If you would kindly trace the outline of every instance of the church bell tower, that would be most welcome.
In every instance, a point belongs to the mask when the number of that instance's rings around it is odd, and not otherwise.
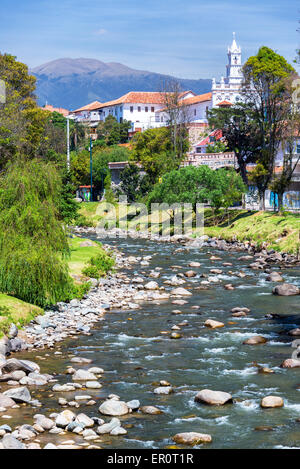
[[[233,40],[232,44],[228,49],[228,59],[229,61],[227,67],[226,84],[233,84],[240,85],[243,79],[242,68],[242,59],[241,48],[237,45],[235,32],[233,35]]]

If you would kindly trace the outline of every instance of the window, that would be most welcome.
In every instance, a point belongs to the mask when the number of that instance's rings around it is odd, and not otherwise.
[[[151,112],[154,113],[155,112],[155,108],[153,107],[151,107]]]
[[[194,116],[198,115],[197,114],[196,108],[194,111]]]
[[[157,122],[161,122],[160,121],[159,115],[156,115],[155,117],[155,121]]]
[[[300,154],[300,144],[297,144],[297,154]]]
[[[145,109],[145,112],[148,112],[148,107],[146,105]]]
[[[141,112],[141,108],[142,107],[138,106],[138,112]]]
[[[134,109],[134,107],[132,106],[130,106],[130,112],[133,113]]]

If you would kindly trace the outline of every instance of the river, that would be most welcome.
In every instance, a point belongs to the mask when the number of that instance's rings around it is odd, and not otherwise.
[[[155,280],[161,285],[175,274],[174,265],[182,267],[177,272],[189,270],[188,264],[192,261],[200,261],[201,267],[194,269],[199,274],[182,286],[190,289],[193,294],[184,306],[175,306],[170,300],[144,304],[135,311],[109,311],[93,330],[93,335],[69,339],[55,349],[25,353],[18,356],[39,362],[43,373],[57,373],[60,384],[70,381],[70,376],[64,375],[72,354],[93,359],[93,366],[102,367],[105,371],[101,379],[102,389],[87,392],[98,402],[96,407],[81,406],[79,410],[90,416],[101,416],[97,409],[102,400],[111,393],[118,394],[124,402],[137,398],[144,405],[158,406],[164,413],[154,416],[133,413],[121,418],[122,424],[128,431],[127,435],[119,437],[101,436],[101,447],[113,449],[166,448],[173,444],[171,438],[178,433],[195,431],[212,435],[213,441],[204,449],[227,448],[273,448],[300,447],[300,423],[295,421],[300,417],[300,369],[280,369],[281,361],[290,357],[293,351],[288,330],[299,327],[300,321],[299,296],[279,297],[271,294],[273,284],[266,281],[266,273],[248,268],[251,261],[240,261],[241,253],[229,253],[207,249],[187,249],[174,253],[178,246],[142,240],[107,240],[103,241],[117,247],[127,255],[141,256],[152,255],[149,266],[134,266],[127,273],[148,277],[150,271],[160,266],[161,277]],[[31,390],[32,397],[42,400],[42,410],[25,407],[11,411],[12,419],[8,424],[27,423],[32,424],[32,415],[38,412],[48,415],[61,410],[57,403],[58,396],[49,388]],[[202,389],[226,391],[232,394],[235,403],[219,407],[203,405],[194,402],[195,394]],[[208,274],[211,268],[223,269],[223,273],[218,276],[220,282],[204,290],[196,290],[201,281],[200,274]],[[269,395],[282,396],[285,404],[283,408],[263,409],[259,406],[261,398]],[[39,441],[56,443],[71,438],[77,442],[83,441],[81,437],[69,433],[65,436],[40,434]],[[152,393],[161,380],[168,380],[175,389],[173,394],[163,396]],[[172,326],[186,320],[188,324],[181,328],[182,339],[172,340],[161,332],[170,331]],[[299,284],[300,268],[282,269],[285,281]],[[243,345],[244,340],[259,333],[268,339],[267,344],[254,346]],[[251,308],[251,313],[245,318],[232,318],[230,310],[237,306]],[[215,319],[224,323],[225,328],[212,330],[204,327],[205,319]],[[274,374],[260,374],[255,363],[274,369]],[[247,276],[241,279],[228,271],[244,272]],[[236,288],[232,291],[223,289],[228,282]],[[274,318],[265,318],[270,312],[281,316]],[[75,393],[64,393],[63,397],[69,400]],[[222,260],[210,261],[211,255],[219,256]],[[171,312],[180,309],[183,313],[177,316]],[[228,261],[234,266],[223,266]]]

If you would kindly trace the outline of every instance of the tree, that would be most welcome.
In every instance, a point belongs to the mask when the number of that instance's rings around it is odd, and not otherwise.
[[[179,167],[181,161],[181,157],[179,157],[174,153],[170,135],[169,129],[165,127],[160,127],[162,128],[149,129],[141,133],[137,133],[132,140],[132,150],[130,160],[141,163],[143,168],[149,176],[152,183],[155,183],[159,177],[168,172]]]
[[[141,169],[137,166],[130,163],[121,173],[120,177],[121,181],[121,189],[126,195],[129,202],[134,202],[140,198],[144,197],[151,190],[152,186],[149,176],[141,173]]]
[[[227,151],[228,149],[227,144],[221,141],[216,141],[215,143],[207,145],[206,149],[206,153],[222,153]]]
[[[252,105],[243,103],[238,103],[228,108],[215,108],[209,111],[208,117],[210,126],[214,128],[221,128],[228,150],[235,153],[241,176],[245,184],[248,184],[248,180],[247,165],[251,164],[256,162],[258,157],[261,146],[261,139],[260,130],[255,117],[255,112]]]
[[[36,79],[28,73],[28,67],[24,64],[16,60],[16,58],[8,54],[0,54],[0,77],[5,82],[6,92],[6,102],[0,105],[0,169],[3,169],[7,162],[13,158],[20,152],[26,153],[29,156],[34,157],[44,138],[44,130],[49,116],[49,112],[38,108],[34,94]]]
[[[199,167],[188,166],[178,170],[174,170],[164,176],[161,184],[156,184],[148,199],[149,207],[153,203],[166,203],[170,205],[177,203],[189,203],[193,205],[193,209],[195,212],[197,203],[205,203],[209,202],[211,206],[217,209],[221,207],[227,208],[240,200],[242,195],[246,190],[241,178],[234,170],[221,169],[217,171],[212,170],[208,166],[204,165]]]
[[[106,120],[99,123],[97,127],[97,138],[100,140],[104,140],[106,144],[110,146],[113,145],[127,143],[128,141],[128,133],[131,127],[131,122],[125,120],[125,121],[119,123],[115,117],[110,114],[106,119]]]
[[[265,192],[269,185],[273,175],[275,159],[281,142],[285,134],[286,122],[292,108],[292,97],[290,91],[290,83],[295,73],[293,67],[281,56],[268,47],[261,47],[256,55],[249,58],[243,68],[244,78],[244,86],[243,93],[246,99],[246,104],[250,106],[254,113],[254,118],[259,129],[261,145],[257,161],[265,169],[262,171],[256,171],[251,174],[252,181],[256,183],[258,188],[260,199],[260,208],[265,210]]]
[[[190,109],[181,98],[182,94],[182,90],[180,85],[177,81],[173,80],[166,83],[162,95],[163,102],[165,107],[164,112],[167,118],[167,124],[170,134],[170,139],[172,143],[172,151],[178,160],[182,161],[189,147],[188,136],[188,124],[191,120]]]
[[[93,156],[93,180],[97,188],[103,190],[103,183],[106,176],[109,170],[108,163],[113,162],[117,162],[128,161],[130,153],[127,148],[116,146],[113,146],[101,148],[94,147]]]
[[[291,183],[295,170],[300,160],[300,153],[297,153],[297,139],[299,135],[300,125],[300,115],[298,107],[295,105],[287,119],[286,124],[285,136],[282,142],[282,148],[283,158],[281,171],[278,173],[274,173],[269,188],[278,195],[278,211],[281,212],[283,207],[283,197],[284,193]]]
[[[66,260],[69,253],[69,248],[67,234],[59,219],[58,209],[61,190],[61,183],[57,172],[53,165],[36,160],[27,160],[18,158],[14,163],[10,163],[5,173],[0,180],[0,221],[1,225],[0,240],[0,291],[14,296],[30,303],[44,307],[69,298],[74,283],[68,273],[68,266]]]

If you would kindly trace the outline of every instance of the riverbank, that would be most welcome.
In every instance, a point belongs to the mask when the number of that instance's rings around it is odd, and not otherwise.
[[[221,210],[219,216],[213,216],[211,209],[206,209],[204,213],[204,234],[212,238],[217,238],[231,242],[238,241],[250,243],[258,248],[265,248],[283,253],[294,254],[300,253],[300,215],[286,212],[285,216],[268,212],[254,212],[243,210],[231,210],[227,213]],[[105,220],[108,224],[113,223],[117,214],[121,222],[124,215],[124,208],[119,205],[113,210],[104,211],[105,204],[94,202],[92,203],[82,203],[80,206],[80,212],[87,226],[91,228],[96,227],[99,222]],[[129,230],[136,224],[135,217],[129,216]],[[151,225],[152,235],[158,234],[160,227]],[[139,214],[140,225],[145,225],[147,221],[146,216],[142,217]]]

